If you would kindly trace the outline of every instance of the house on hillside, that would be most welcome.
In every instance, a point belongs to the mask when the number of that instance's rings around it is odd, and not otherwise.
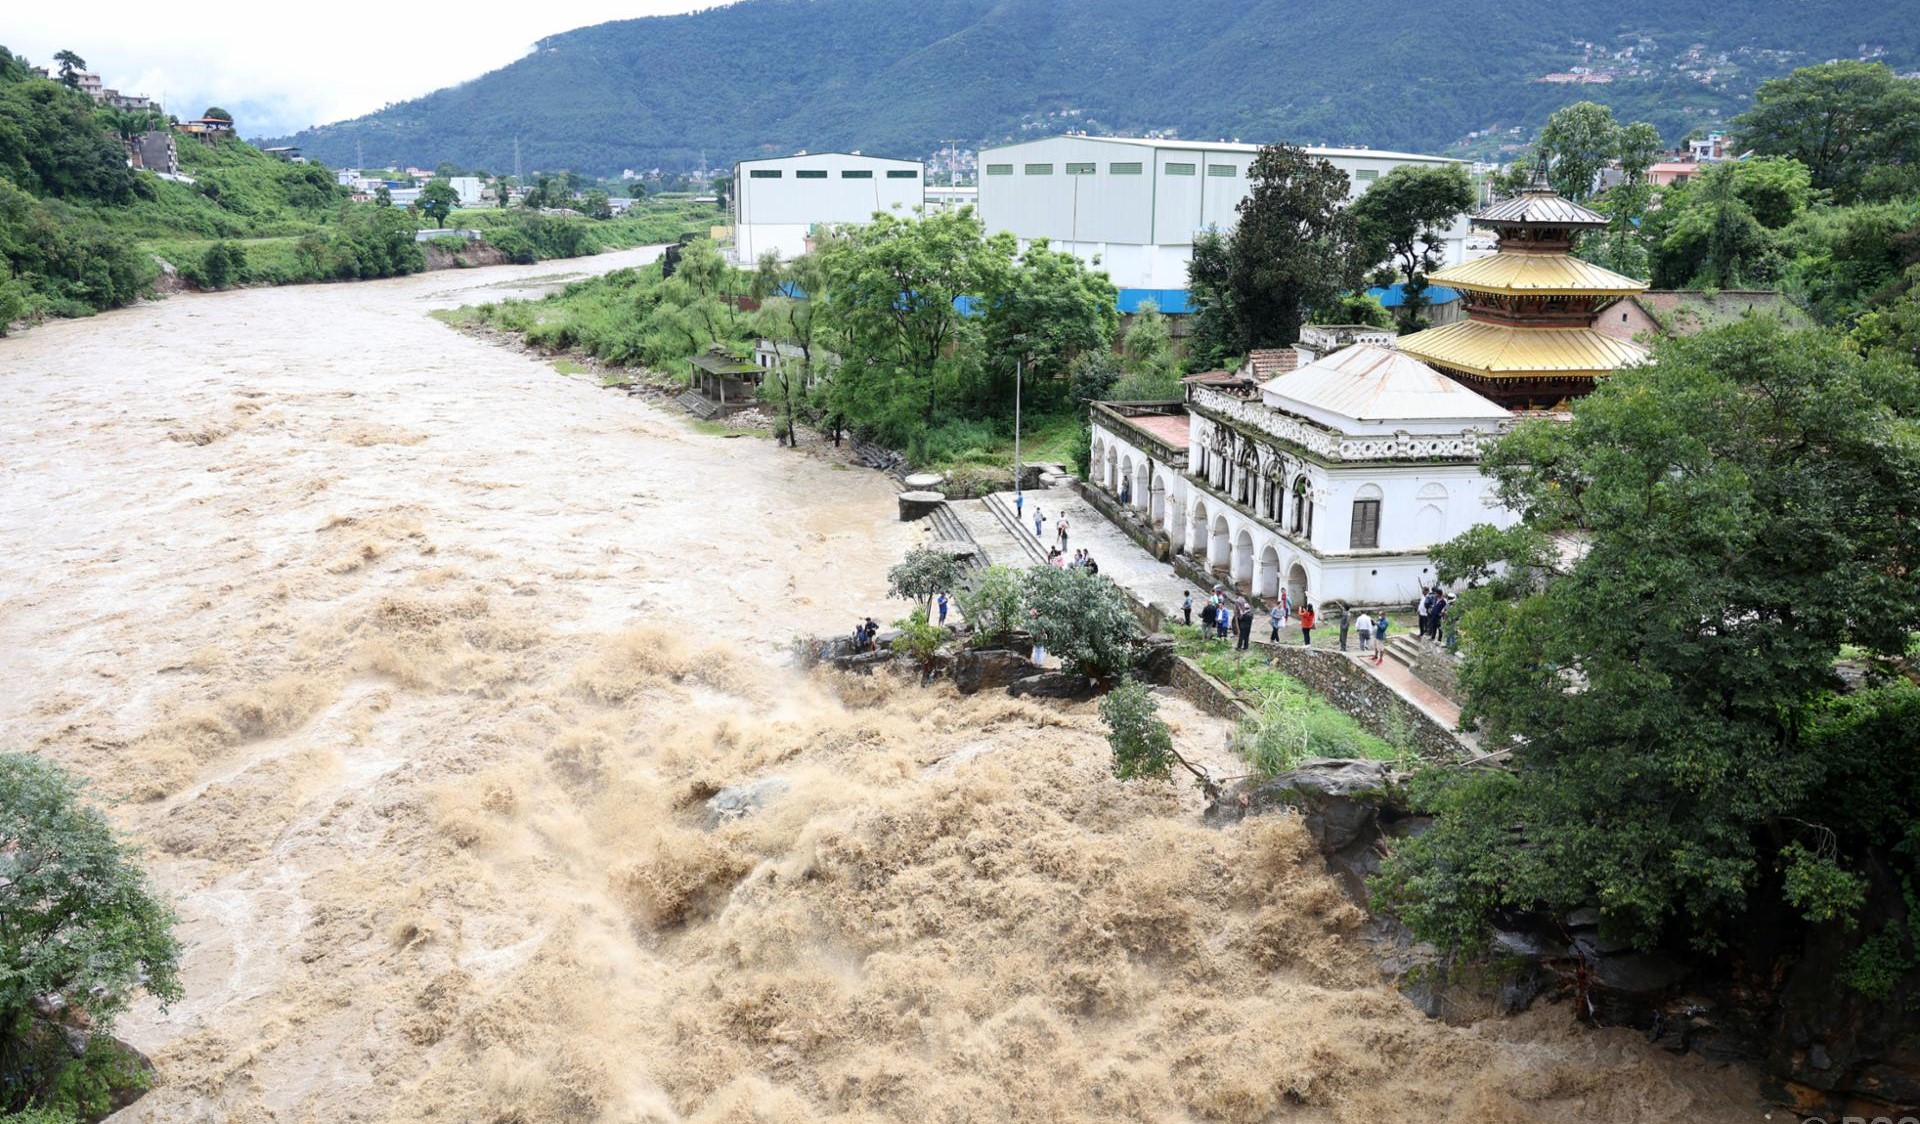
[[[235,136],[235,122],[220,118],[200,118],[181,122],[174,127],[179,132],[199,137],[204,140],[210,140],[225,136]]]
[[[263,149],[263,152],[285,162],[293,164],[306,164],[307,160],[297,146],[277,146]]]
[[[1605,335],[1625,341],[1646,341],[1669,336],[1690,336],[1708,328],[1731,323],[1749,315],[1774,317],[1793,330],[1813,326],[1813,320],[1781,292],[1760,290],[1723,290],[1717,291],[1649,290],[1619,301],[1603,312],[1594,326]]]

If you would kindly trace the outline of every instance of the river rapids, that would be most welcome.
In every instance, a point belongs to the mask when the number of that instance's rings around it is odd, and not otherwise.
[[[1114,782],[1094,710],[792,671],[781,654],[789,638],[905,614],[884,598],[886,568],[926,532],[898,521],[883,477],[755,440],[702,435],[679,418],[439,324],[428,310],[537,291],[561,273],[639,264],[654,250],[576,262],[177,298],[0,339],[0,745],[45,754],[88,776],[181,914],[186,997],[166,1011],[142,1001],[118,1029],[157,1063],[160,1084],[121,1118],[137,1122],[1200,1121],[1740,1124],[1758,1119],[1751,1075],[1666,1056],[1630,1032],[1581,1030],[1563,1006],[1457,1028],[1425,1018],[1384,981],[1358,936],[1365,919],[1326,876],[1296,822],[1279,816],[1210,831],[1190,787]],[[703,800],[722,786],[772,777],[761,811],[711,828]],[[1183,748],[1217,758],[1228,733],[1217,719],[1168,703]]]

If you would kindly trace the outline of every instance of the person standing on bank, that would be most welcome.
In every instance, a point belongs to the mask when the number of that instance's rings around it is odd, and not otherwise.
[[[1303,600],[1298,615],[1302,636],[1303,646],[1311,647],[1311,634],[1316,622],[1316,616],[1314,608],[1310,602]]]
[[[1355,630],[1357,630],[1359,650],[1363,653],[1369,652],[1372,639],[1373,621],[1370,615],[1363,610],[1358,616],[1354,623]]]
[[[1037,504],[1036,509],[1033,519],[1034,523],[1034,533],[1037,540],[1041,538],[1043,534],[1044,524],[1044,515]]]
[[[1238,640],[1237,649],[1241,651],[1249,650],[1251,633],[1253,625],[1253,615],[1248,607],[1243,606],[1237,614],[1236,619],[1238,634]]]
[[[937,602],[938,614],[938,623],[944,625],[947,618],[949,607],[949,601],[948,594],[943,591],[938,596]]]
[[[1057,522],[1057,531],[1059,546],[1064,552],[1069,546],[1069,528],[1068,521],[1063,515]]]
[[[1183,595],[1181,606],[1185,626],[1191,626],[1193,621],[1192,604],[1192,595],[1191,591],[1187,591]]]
[[[1277,644],[1281,642],[1280,630],[1285,619],[1285,614],[1280,604],[1276,603],[1270,607],[1269,613],[1270,629],[1270,643]]]
[[[1389,621],[1386,613],[1382,612],[1374,625],[1373,663],[1377,666],[1382,664],[1386,647],[1386,640],[1389,628]]]

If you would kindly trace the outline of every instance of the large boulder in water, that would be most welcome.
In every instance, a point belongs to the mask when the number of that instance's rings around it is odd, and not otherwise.
[[[1042,673],[1016,681],[1008,688],[1008,692],[1015,697],[1029,697],[1071,700],[1087,699],[1097,694],[1099,690],[1098,684],[1090,678],[1071,672],[1053,671]]]
[[[1043,674],[1027,658],[1015,652],[1006,650],[963,650],[954,657],[952,668],[952,678],[956,689],[963,694],[973,694],[983,690],[1007,688],[1020,680]]]
[[[752,814],[768,803],[790,791],[792,786],[784,777],[773,775],[722,788],[706,801],[704,816],[705,826],[711,829]]]

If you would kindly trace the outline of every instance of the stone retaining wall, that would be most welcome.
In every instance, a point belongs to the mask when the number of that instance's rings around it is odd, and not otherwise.
[[[1470,755],[1468,748],[1444,727],[1351,660],[1335,652],[1282,645],[1267,649],[1272,663],[1283,672],[1304,683],[1334,705],[1357,720],[1367,730],[1392,742],[1409,741],[1422,758],[1432,761],[1462,760]]]
[[[1202,710],[1214,716],[1236,721],[1255,716],[1254,709],[1241,701],[1232,688],[1203,671],[1196,662],[1186,657],[1178,657],[1173,661],[1169,683],[1175,691]]]

